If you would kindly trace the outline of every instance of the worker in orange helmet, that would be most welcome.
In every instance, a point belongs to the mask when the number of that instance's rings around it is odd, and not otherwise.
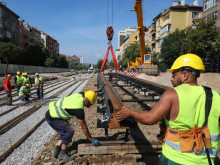
[[[162,154],[160,160],[159,165],[166,165],[170,164],[175,165],[183,164],[188,165],[209,165],[213,164],[218,151],[220,131],[219,127],[220,111],[220,97],[218,93],[210,88],[198,85],[197,80],[201,72],[205,71],[205,67],[201,58],[194,54],[189,53],[180,56],[175,60],[170,70],[168,71],[172,73],[171,81],[174,87],[166,90],[157,104],[149,111],[141,112],[135,111],[124,105],[121,110],[116,114],[118,121],[122,121],[126,118],[132,118],[143,124],[150,125],[155,124],[163,119],[164,119],[166,127],[163,146],[162,147]]]
[[[10,80],[11,80],[11,74],[7,74],[7,76],[4,82],[4,90],[7,94],[7,98],[6,105],[12,105],[12,97],[11,92],[12,88]]]
[[[46,121],[60,136],[53,153],[53,156],[66,162],[73,160],[73,157],[72,157],[66,153],[67,146],[72,140],[73,134],[74,136],[74,131],[70,124],[69,125],[68,120],[75,117],[77,118],[83,132],[86,137],[92,142],[94,146],[96,146],[100,145],[100,142],[96,139],[92,137],[88,129],[88,127],[85,120],[84,107],[88,108],[96,103],[97,97],[96,92],[99,90],[88,90],[90,91],[76,93],[74,94],[61,99],[60,100],[49,103],[49,110],[47,111],[45,115]]]

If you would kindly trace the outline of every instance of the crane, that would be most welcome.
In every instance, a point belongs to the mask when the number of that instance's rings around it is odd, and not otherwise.
[[[139,35],[139,39],[141,54],[141,65],[147,64],[150,65],[152,64],[151,59],[151,55],[144,55],[146,54],[145,49],[145,34],[143,22],[143,18],[142,5],[142,0],[135,0],[134,9],[131,9],[131,11],[135,11],[137,15],[138,31]],[[146,63],[145,60],[145,59],[148,59]]]

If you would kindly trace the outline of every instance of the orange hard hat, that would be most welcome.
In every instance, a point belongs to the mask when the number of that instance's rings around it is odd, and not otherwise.
[[[11,78],[12,77],[11,74],[7,74],[7,77]]]

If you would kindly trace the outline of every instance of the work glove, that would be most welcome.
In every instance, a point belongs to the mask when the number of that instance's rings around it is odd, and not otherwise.
[[[96,147],[101,145],[101,144],[97,139],[93,138],[92,137],[91,142],[94,144],[92,145]]]

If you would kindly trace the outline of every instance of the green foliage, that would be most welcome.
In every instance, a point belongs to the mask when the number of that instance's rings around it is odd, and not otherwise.
[[[138,42],[134,43],[133,43],[129,45],[125,51],[125,53],[124,53],[121,61],[119,61],[119,65],[124,68],[127,68],[127,64],[130,60],[131,61],[135,62],[137,57],[141,57],[140,46]],[[146,54],[150,52],[150,48],[146,46],[145,49]]]
[[[55,60],[51,57],[50,57],[46,59],[44,63],[45,63],[45,66],[50,67],[53,65],[54,65]]]
[[[14,44],[11,42],[0,42],[0,58],[2,61],[2,63],[7,63],[5,64],[13,63],[21,57],[21,55],[22,49],[18,46]]]
[[[114,63],[113,60],[111,60],[108,65],[112,67],[114,67]]]
[[[219,28],[215,26],[215,20],[211,19],[206,20],[202,19],[198,19],[194,21],[194,26],[189,27],[183,30],[177,30],[164,39],[164,40],[161,46],[161,53],[157,58],[158,63],[160,68],[170,68],[175,60],[175,59],[181,55],[188,53],[192,53],[196,54],[202,58],[204,60],[216,58],[220,59],[220,32]]]
[[[101,69],[102,63],[103,63],[103,59],[99,59],[97,62],[96,67],[97,69]]]

